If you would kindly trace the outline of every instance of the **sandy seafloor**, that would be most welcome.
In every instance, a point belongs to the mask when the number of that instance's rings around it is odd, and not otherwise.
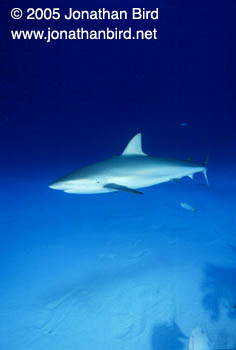
[[[14,174],[0,180],[4,189],[1,202],[1,276],[0,299],[1,305],[0,350],[154,350],[187,349],[188,340],[193,329],[200,327],[207,335],[211,349],[236,349],[236,326],[236,256],[235,181],[232,166],[221,169],[214,163],[209,166],[209,188],[200,173],[193,181],[185,179],[180,183],[168,183],[144,189],[145,196],[138,196],[126,193],[114,193],[98,195],[71,195],[49,189],[47,185],[52,178],[40,177],[17,178]],[[187,202],[198,209],[196,214],[180,207],[180,202]]]

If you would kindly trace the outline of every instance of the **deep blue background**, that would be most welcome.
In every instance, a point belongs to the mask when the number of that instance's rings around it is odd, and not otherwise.
[[[2,175],[16,174],[20,176],[35,176],[45,174],[47,182],[80,165],[105,158],[113,154],[119,154],[133,135],[137,132],[143,132],[144,151],[152,154],[185,158],[192,155],[196,161],[202,161],[207,151],[211,154],[211,166],[215,161],[227,167],[235,160],[235,35],[234,17],[236,6],[234,2],[210,1],[204,2],[174,1],[146,2],[145,7],[150,10],[159,7],[159,21],[84,22],[54,23],[20,20],[15,22],[9,15],[11,7],[2,1],[1,10],[4,15],[4,29],[2,33],[1,68],[1,95],[0,138]],[[159,39],[150,41],[58,41],[48,44],[43,41],[15,41],[11,39],[10,29],[45,29],[49,26],[61,29],[72,29],[81,26],[99,29],[108,26],[116,26],[120,29],[125,29],[130,26],[152,28],[157,26]],[[93,2],[86,4],[71,1],[67,6],[61,2],[51,3],[50,7],[61,7],[62,14],[70,6],[76,9],[95,9],[102,7],[113,9],[125,9],[129,12],[132,7],[144,6],[140,1],[125,4],[115,1],[107,3]],[[26,2],[21,6],[24,11],[29,7],[44,7],[43,2],[36,1],[30,4]],[[189,125],[183,128],[178,125],[184,121]]]

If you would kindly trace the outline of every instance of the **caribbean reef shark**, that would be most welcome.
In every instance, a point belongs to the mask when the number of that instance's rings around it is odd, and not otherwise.
[[[208,184],[207,173],[207,161],[203,164],[196,164],[189,160],[176,160],[149,156],[142,151],[141,132],[132,138],[120,156],[115,156],[109,159],[76,170],[50,184],[49,187],[53,189],[62,190],[67,193],[84,194],[93,194],[120,191],[128,192],[138,194],[143,194],[138,189],[147,187],[173,180],[177,180],[188,175],[192,180],[194,174],[199,172],[203,173]]]

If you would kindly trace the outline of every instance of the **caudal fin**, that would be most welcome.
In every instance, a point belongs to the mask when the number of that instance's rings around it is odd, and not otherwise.
[[[207,184],[208,186],[209,184],[207,173],[207,169],[206,167],[203,171],[203,174]]]
[[[207,184],[208,186],[209,184],[207,173],[207,169],[209,158],[209,153],[208,151],[204,162],[203,164],[204,166],[203,174]]]

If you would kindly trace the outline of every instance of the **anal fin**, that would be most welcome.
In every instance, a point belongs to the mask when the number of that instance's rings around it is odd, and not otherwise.
[[[112,189],[114,190],[127,192],[141,195],[143,194],[142,192],[125,186],[113,183],[109,183],[102,186],[105,188]]]
[[[181,178],[174,178],[169,181],[176,182],[180,182],[181,180]]]

